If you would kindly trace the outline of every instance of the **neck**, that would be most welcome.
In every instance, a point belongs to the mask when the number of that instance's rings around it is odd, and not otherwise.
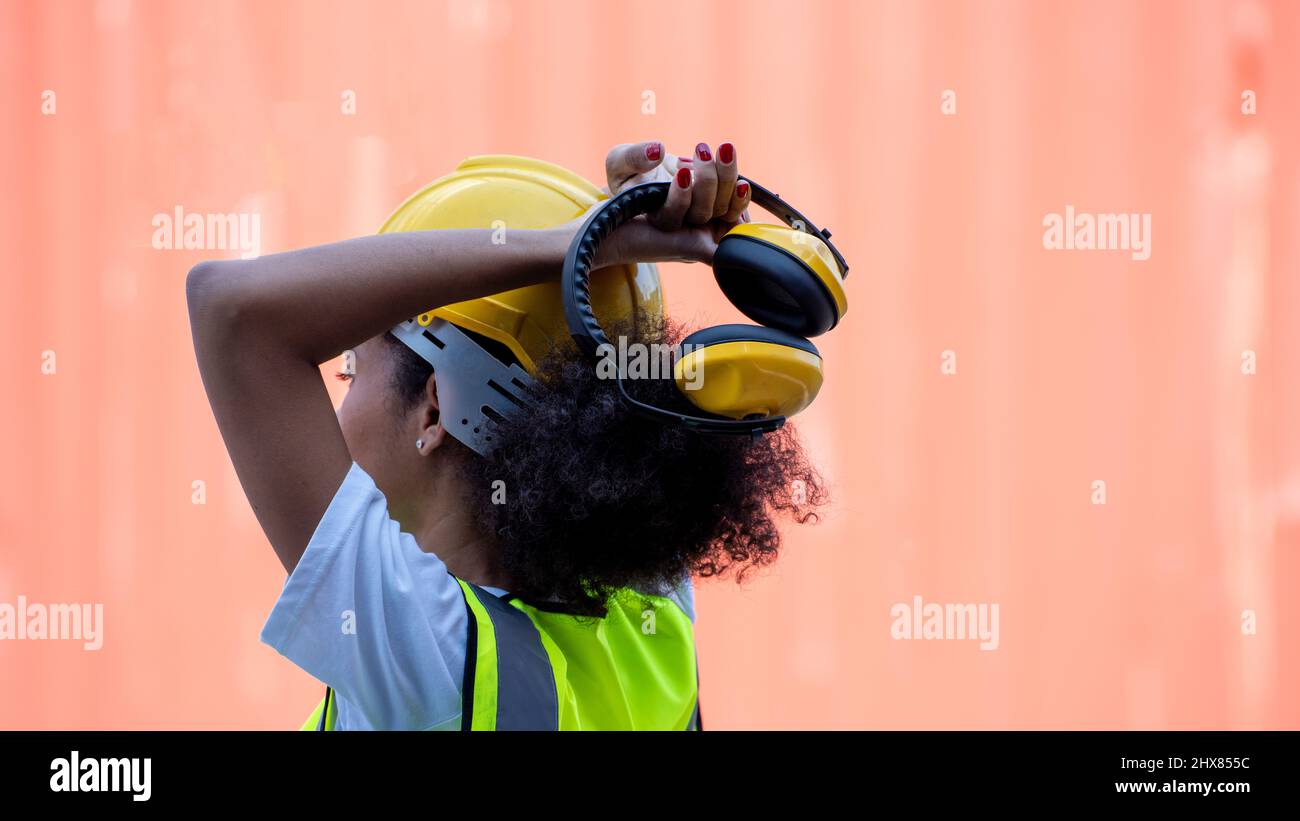
[[[496,559],[495,543],[466,510],[459,489],[462,481],[449,470],[432,476],[416,497],[425,503],[401,519],[402,528],[411,534],[424,552],[436,554],[455,577],[483,586],[512,589]]]
[[[444,512],[435,518],[431,516],[427,523],[412,534],[424,552],[435,553],[455,576],[478,585],[509,589],[509,585],[494,559],[494,545],[462,511]]]

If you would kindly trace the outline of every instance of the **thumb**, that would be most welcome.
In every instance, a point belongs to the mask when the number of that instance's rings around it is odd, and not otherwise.
[[[649,172],[661,164],[664,157],[664,149],[662,143],[658,141],[623,144],[611,149],[606,158],[606,169],[607,181],[611,192],[616,191],[632,177]]]

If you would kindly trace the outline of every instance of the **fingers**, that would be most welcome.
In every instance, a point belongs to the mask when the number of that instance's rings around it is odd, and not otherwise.
[[[735,183],[731,197],[721,218],[725,223],[737,223],[741,221],[750,202],[751,196],[751,187],[749,182],[743,179]]]
[[[658,141],[622,144],[611,149],[606,158],[606,170],[608,186],[611,192],[618,191],[627,181],[636,176],[651,171],[663,161],[664,155],[663,144]]]
[[[696,147],[690,167],[694,175],[692,199],[686,215],[686,221],[692,224],[703,225],[713,218],[718,186],[718,176],[712,152],[706,143],[700,143]]]
[[[667,231],[672,231],[681,227],[689,209],[692,204],[693,172],[689,164],[684,164],[679,169],[670,185],[668,195],[663,206],[648,216],[650,222],[657,228]]]
[[[714,164],[717,177],[717,184],[712,217],[717,218],[725,215],[732,204],[734,190],[738,177],[738,167],[735,149],[732,143],[724,142],[718,149],[717,156]]]
[[[745,220],[745,211],[750,203],[751,185],[739,177],[736,149],[731,142],[723,142],[715,156],[706,142],[698,144],[690,157],[674,158],[657,173],[664,173],[676,167],[665,205],[650,217],[651,224],[663,230],[674,230],[684,225],[705,225],[717,218],[732,224]],[[607,163],[612,190],[617,190],[618,184],[614,175],[644,174],[648,170],[656,167],[665,155],[658,143],[643,143],[620,146],[610,153]],[[654,146],[660,160],[647,164],[646,146]]]

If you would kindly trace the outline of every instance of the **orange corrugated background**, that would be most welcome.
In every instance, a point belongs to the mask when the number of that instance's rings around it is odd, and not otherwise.
[[[318,685],[256,639],[284,577],[236,482],[204,397],[191,352],[183,291],[186,269],[209,253],[151,249],[154,213],[259,211],[265,252],[371,232],[404,196],[473,153],[514,152],[555,160],[598,179],[608,145],[660,137],[676,150],[734,140],[744,169],[831,227],[853,266],[847,322],[822,341],[830,380],[816,406],[798,421],[833,486],[836,504],[822,525],[790,532],[784,560],[748,585],[701,583],[699,631],[707,727],[1211,727],[1300,727],[1297,579],[1300,568],[1300,7],[1290,2],[743,2],[11,2],[0,3],[0,230],[3,471],[0,475],[0,601],[103,602],[106,644],[93,653],[72,642],[0,642],[0,728],[294,727],[317,701]],[[891,640],[889,608],[916,595],[929,601],[999,603],[1001,646]],[[1043,250],[1041,219],[1065,209],[1152,214],[1152,257]],[[665,271],[672,307],[697,323],[735,320],[703,269]],[[1258,93],[1258,114],[1241,114],[1242,89]],[[1258,374],[1240,373],[1244,349],[1257,352]],[[1090,504],[1095,479],[1107,481],[1107,505]],[[956,91],[957,115],[940,113],[943,90]],[[956,352],[958,373],[940,373],[942,351]],[[345,89],[356,91],[356,116],[339,111]],[[207,504],[191,504],[193,481],[207,482]],[[40,373],[44,350],[56,351],[57,374]],[[1242,634],[1242,610],[1256,612],[1258,632]],[[40,113],[45,89],[56,92],[57,114]]]

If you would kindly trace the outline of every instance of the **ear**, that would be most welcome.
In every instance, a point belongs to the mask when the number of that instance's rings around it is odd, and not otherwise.
[[[440,412],[435,375],[431,373],[426,383],[424,397],[421,403],[419,426],[420,430],[418,451],[421,456],[429,456],[446,441],[447,433],[442,423],[442,416]]]

